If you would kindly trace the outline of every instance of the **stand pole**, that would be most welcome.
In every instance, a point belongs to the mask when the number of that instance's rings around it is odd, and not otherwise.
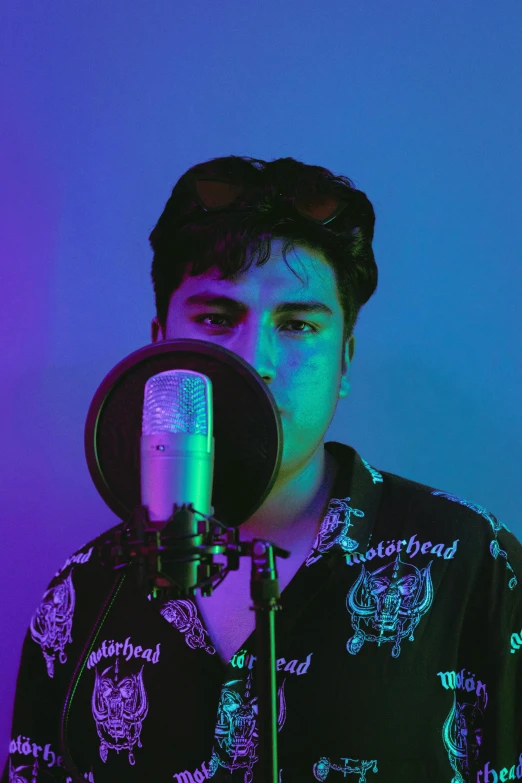
[[[275,613],[280,607],[278,601],[280,596],[274,549],[274,545],[267,541],[254,539],[252,545],[251,595],[256,615],[257,689],[258,698],[259,764],[260,775],[258,779],[260,783],[278,783],[276,683],[275,634]]]

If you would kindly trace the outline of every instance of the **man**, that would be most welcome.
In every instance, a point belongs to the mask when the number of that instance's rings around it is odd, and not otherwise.
[[[247,361],[268,385],[280,410],[283,428],[283,457],[278,478],[263,506],[241,526],[241,539],[265,537],[292,551],[290,559],[278,562],[282,610],[276,615],[279,767],[281,783],[345,778],[348,774],[389,783],[416,781],[496,781],[522,778],[522,545],[494,515],[478,505],[372,467],[348,445],[323,441],[339,400],[348,394],[358,312],[375,291],[378,277],[371,246],[375,216],[369,200],[345,177],[288,158],[268,162],[231,156],[194,166],[179,180],[151,237],[157,313],[151,324],[151,340],[194,338],[218,343]],[[54,578],[35,613],[24,646],[18,682],[9,759],[3,780],[72,780],[72,768],[93,781],[256,781],[258,749],[254,618],[250,611],[248,559],[207,598],[161,601],[142,595],[128,581],[108,600],[115,576],[98,558],[97,540],[85,546]]]

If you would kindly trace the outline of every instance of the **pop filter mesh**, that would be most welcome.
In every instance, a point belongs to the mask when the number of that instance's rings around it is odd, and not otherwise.
[[[279,413],[257,379],[239,362],[185,349],[160,352],[147,356],[119,374],[109,387],[106,383],[112,374],[105,379],[94,398],[86,425],[86,442],[87,458],[92,478],[105,501],[119,517],[126,520],[140,503],[140,442],[145,384],[150,377],[164,371],[175,369],[195,370],[209,377],[212,383],[214,419],[215,461],[212,503],[215,517],[228,526],[238,526],[252,515],[260,506],[272,487],[280,466],[282,447],[282,437]],[[93,457],[89,457],[91,438],[94,442]],[[99,394],[104,398],[96,405]]]

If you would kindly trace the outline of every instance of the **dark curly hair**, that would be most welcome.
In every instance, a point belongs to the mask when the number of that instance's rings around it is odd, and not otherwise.
[[[220,279],[228,279],[248,269],[254,262],[259,267],[267,262],[271,253],[271,238],[283,239],[282,256],[288,266],[287,253],[299,245],[321,253],[334,270],[340,303],[344,314],[344,340],[351,338],[361,308],[377,289],[378,273],[372,248],[375,214],[371,203],[363,192],[356,189],[348,177],[334,174],[323,167],[308,165],[291,157],[275,159],[270,162],[243,156],[227,156],[210,160],[192,167],[178,181],[149,239],[154,254],[151,269],[157,317],[164,333],[171,294],[178,288],[187,272],[193,277],[216,265],[221,271]],[[187,185],[188,175],[203,167],[207,170],[216,164],[221,172],[229,167],[236,173],[241,171],[245,182],[250,183],[248,200],[219,211],[205,211]],[[303,196],[333,193],[348,202],[348,206],[328,224],[319,224],[302,216],[297,209],[278,200],[279,195]]]

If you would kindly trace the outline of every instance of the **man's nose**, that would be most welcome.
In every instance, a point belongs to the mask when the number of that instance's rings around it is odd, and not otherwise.
[[[276,347],[273,339],[268,330],[257,327],[258,328],[247,329],[240,339],[240,342],[235,347],[236,353],[249,364],[251,365],[267,384],[271,383],[275,376],[276,368]]]

